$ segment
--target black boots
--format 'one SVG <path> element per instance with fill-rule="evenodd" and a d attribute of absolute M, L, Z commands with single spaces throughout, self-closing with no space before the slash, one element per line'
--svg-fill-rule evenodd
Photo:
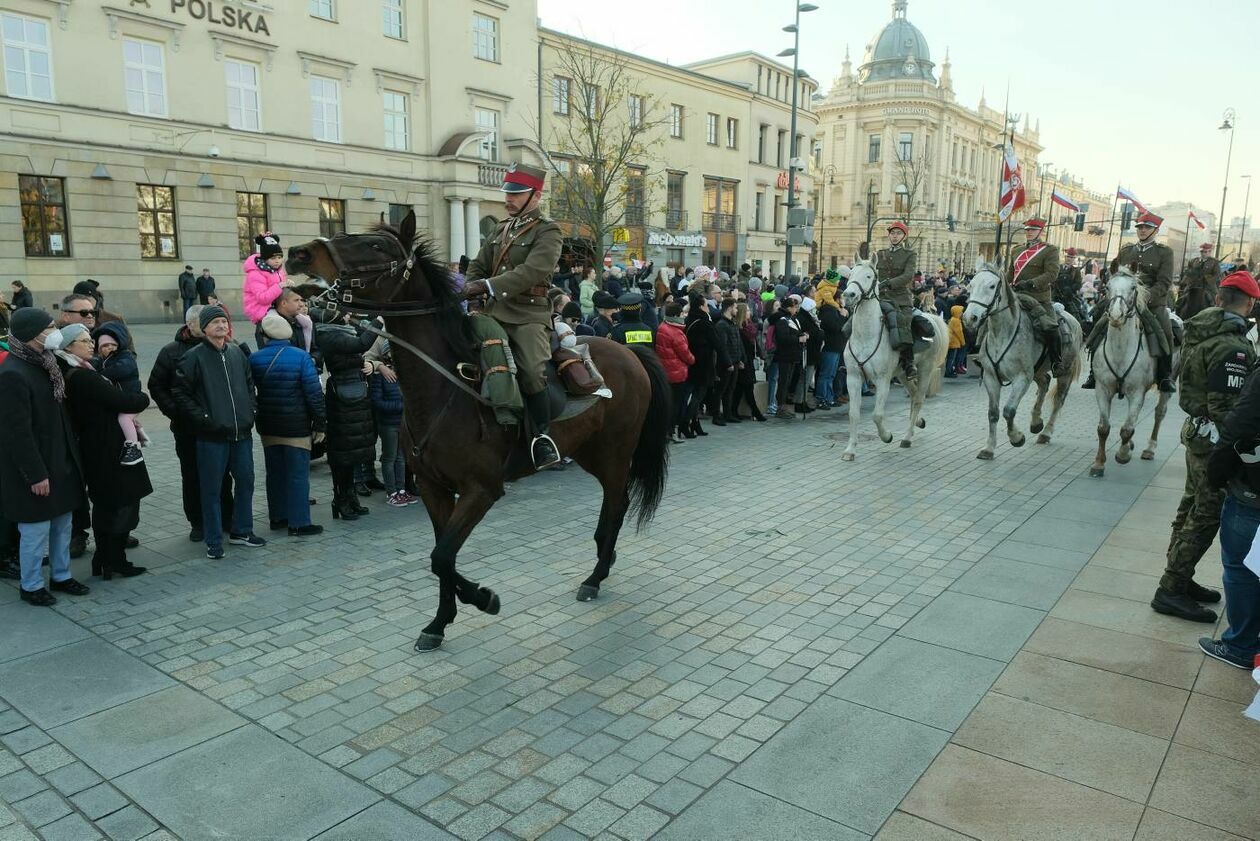
<path fill-rule="evenodd" d="M 1156 359 L 1156 377 L 1158 384 L 1159 391 L 1163 393 L 1173 393 L 1177 390 L 1171 379 L 1171 357 L 1168 355 L 1162 355 Z"/>
<path fill-rule="evenodd" d="M 354 520 L 369 513 L 369 509 L 359 503 L 358 495 L 353 483 L 342 484 L 334 483 L 334 495 L 331 507 L 334 519 Z"/>
<path fill-rule="evenodd" d="M 535 436 L 531 444 L 531 456 L 536 470 L 541 470 L 560 462 L 561 458 L 557 446 L 548 434 L 550 417 L 549 393 L 545 390 L 529 395 L 524 395 L 525 406 L 533 423 Z"/>
<path fill-rule="evenodd" d="M 113 576 L 132 577 L 145 573 L 147 568 L 133 564 L 126 557 L 127 535 L 102 535 L 98 533 L 95 538 L 96 549 L 91 562 L 91 571 L 94 576 L 99 576 L 106 580 L 112 580 Z"/>
<path fill-rule="evenodd" d="M 1159 587 L 1156 592 L 1151 602 L 1151 606 L 1156 612 L 1194 622 L 1207 623 L 1214 623 L 1218 620 L 1216 612 L 1201 605 L 1189 592 L 1183 593 L 1174 593 Z"/>
<path fill-rule="evenodd" d="M 899 352 L 900 356 L 900 364 L 907 383 L 910 380 L 917 380 L 919 375 L 915 364 L 914 357 L 913 345 L 902 346 Z"/>
<path fill-rule="evenodd" d="M 1052 376 L 1059 377 L 1066 373 L 1063 365 L 1061 336 L 1057 327 L 1045 329 L 1041 334 L 1041 338 L 1046 348 L 1052 370 Z"/>

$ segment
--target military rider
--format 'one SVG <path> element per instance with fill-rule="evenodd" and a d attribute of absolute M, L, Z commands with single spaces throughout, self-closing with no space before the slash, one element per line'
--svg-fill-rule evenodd
<path fill-rule="evenodd" d="M 1217 426 L 1236 405 L 1246 377 L 1255 360 L 1255 349 L 1246 335 L 1251 326 L 1247 318 L 1260 296 L 1260 284 L 1245 271 L 1234 272 L 1222 281 L 1216 296 L 1216 305 L 1203 310 L 1187 322 L 1180 375 L 1180 405 L 1187 415 L 1180 436 L 1185 447 L 1186 475 L 1184 491 L 1173 522 L 1166 568 L 1150 605 L 1155 611 L 1193 621 L 1209 623 L 1217 620 L 1216 612 L 1199 604 L 1219 602 L 1221 594 L 1198 584 L 1192 579 L 1197 564 L 1211 546 L 1218 530 L 1225 489 L 1213 487 L 1207 481 L 1208 461 L 1217 438 Z"/>
<path fill-rule="evenodd" d="M 1178 315 L 1183 319 L 1188 319 L 1211 304 L 1215 296 L 1218 282 L 1221 277 L 1221 263 L 1212 256 L 1214 245 L 1210 242 L 1203 242 L 1199 248 L 1199 256 L 1193 259 L 1184 267 L 1179 285 L 1176 309 Z"/>
<path fill-rule="evenodd" d="M 917 255 L 905 242 L 908 232 L 908 226 L 898 219 L 887 227 L 890 248 L 878 251 L 875 261 L 881 307 L 889 326 L 893 347 L 899 351 L 901 367 L 907 380 L 917 379 L 918 375 L 914 360 L 912 327 L 913 309 L 913 279 L 917 269 Z"/>
<path fill-rule="evenodd" d="M 1035 319 L 1037 332 L 1045 346 L 1056 377 L 1063 375 L 1062 345 L 1058 325 L 1058 317 L 1053 304 L 1053 288 L 1059 273 L 1060 257 L 1058 248 L 1041 240 L 1046 222 L 1041 219 L 1034 218 L 1026 221 L 1023 226 L 1027 242 L 1007 267 L 1007 281 L 1017 293 L 1022 307 Z"/>
<path fill-rule="evenodd" d="M 515 359 L 521 391 L 536 433 L 530 450 L 535 469 L 542 469 L 560 461 L 559 449 L 549 435 L 550 410 L 545 369 L 550 356 L 551 305 L 546 295 L 563 246 L 560 226 L 543 216 L 538 208 L 545 181 L 545 171 L 518 163 L 509 166 L 501 188 L 508 217 L 488 236 L 476 258 L 470 263 L 463 292 L 465 298 L 487 297 L 484 312 L 505 328 Z"/>
<path fill-rule="evenodd" d="M 624 345 L 639 344 L 654 348 L 655 337 L 653 331 L 643 320 L 644 295 L 638 291 L 632 290 L 625 293 L 617 299 L 619 310 L 616 322 L 607 338 Z"/>
<path fill-rule="evenodd" d="M 1159 347 L 1156 359 L 1156 378 L 1161 392 L 1170 393 L 1176 391 L 1171 379 L 1172 354 L 1174 342 L 1172 327 L 1167 308 L 1169 293 L 1171 289 L 1174 254 L 1171 248 L 1155 240 L 1156 233 L 1164 219 L 1146 211 L 1134 223 L 1139 242 L 1124 246 L 1111 264 L 1111 275 L 1115 274 L 1121 266 L 1137 265 L 1141 283 L 1148 290 L 1146 307 L 1138 306 L 1138 313 L 1147 336 L 1154 338 Z M 1086 342 L 1091 353 L 1096 351 L 1105 338 L 1108 322 L 1107 318 L 1098 318 Z M 1095 387 L 1095 379 L 1092 370 L 1082 388 L 1091 389 Z"/>

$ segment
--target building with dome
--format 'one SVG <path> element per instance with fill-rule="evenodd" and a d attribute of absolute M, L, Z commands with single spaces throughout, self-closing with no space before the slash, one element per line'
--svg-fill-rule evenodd
<path fill-rule="evenodd" d="M 822 266 L 835 265 L 853 255 L 872 229 L 878 243 L 888 222 L 898 218 L 909 221 L 922 272 L 969 269 L 978 254 L 991 257 L 993 253 L 1005 113 L 988 105 L 983 94 L 974 110 L 956 101 L 948 49 L 938 69 L 925 35 L 907 18 L 907 0 L 893 0 L 891 19 L 870 42 L 855 72 L 847 50 L 841 74 L 814 104 L 818 119 L 813 162 L 816 190 L 816 255 Z M 1025 113 L 1016 122 L 1014 145 L 1029 186 L 1027 213 L 1035 210 L 1037 158 L 1042 149 L 1037 127 Z"/>

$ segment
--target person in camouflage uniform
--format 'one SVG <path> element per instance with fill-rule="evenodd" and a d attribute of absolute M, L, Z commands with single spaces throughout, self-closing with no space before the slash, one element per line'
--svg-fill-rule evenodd
<path fill-rule="evenodd" d="M 1026 244 L 1007 266 L 1006 279 L 1017 294 L 1022 308 L 1035 320 L 1037 333 L 1047 350 L 1055 378 L 1063 375 L 1062 345 L 1057 316 L 1052 300 L 1053 286 L 1058 276 L 1060 261 L 1059 248 L 1041 241 L 1046 222 L 1035 218 L 1026 221 L 1023 227 L 1026 237 Z"/>
<path fill-rule="evenodd" d="M 1187 320 L 1210 305 L 1216 294 L 1217 286 L 1222 274 L 1220 262 L 1212 256 L 1214 245 L 1208 241 L 1200 245 L 1199 256 L 1193 259 L 1184 267 L 1179 284 L 1176 311 L 1183 320 Z"/>
<path fill-rule="evenodd" d="M 912 327 L 913 309 L 913 280 L 917 267 L 917 254 L 904 242 L 909 232 L 905 222 L 895 221 L 886 229 L 891 247 L 878 251 L 875 262 L 880 304 L 889 327 L 892 346 L 899 351 L 901 367 L 907 380 L 917 379 L 918 375 L 914 360 Z"/>
<path fill-rule="evenodd" d="M 1181 374 L 1180 406 L 1187 414 L 1180 436 L 1185 447 L 1186 475 L 1184 492 L 1173 521 L 1166 568 L 1150 606 L 1157 612 L 1193 621 L 1212 623 L 1218 618 L 1215 612 L 1199 603 L 1220 601 L 1220 594 L 1193 581 L 1194 568 L 1212 544 L 1218 529 L 1224 489 L 1211 486 L 1206 480 L 1208 460 L 1217 437 L 1217 426 L 1234 407 L 1247 374 L 1255 362 L 1255 349 L 1245 335 L 1251 326 L 1245 319 L 1260 296 L 1260 286 L 1248 273 L 1240 270 L 1223 279 L 1214 306 L 1200 312 L 1187 322 Z"/>
<path fill-rule="evenodd" d="M 1146 211 L 1135 222 L 1138 242 L 1124 246 L 1111 264 L 1111 274 L 1115 274 L 1121 265 L 1127 266 L 1136 264 L 1142 286 L 1147 290 L 1146 307 L 1139 306 L 1138 311 L 1145 333 L 1151 340 L 1153 349 L 1158 345 L 1156 360 L 1156 376 L 1160 392 L 1169 393 L 1176 391 L 1171 379 L 1171 370 L 1174 341 L 1172 327 L 1167 307 L 1172 284 L 1172 269 L 1175 256 L 1171 248 L 1155 240 L 1156 233 L 1164 219 Z M 1098 318 L 1085 344 L 1092 354 L 1105 339 L 1108 323 L 1107 318 Z M 1095 387 L 1095 379 L 1092 370 L 1082 388 L 1091 389 Z"/>

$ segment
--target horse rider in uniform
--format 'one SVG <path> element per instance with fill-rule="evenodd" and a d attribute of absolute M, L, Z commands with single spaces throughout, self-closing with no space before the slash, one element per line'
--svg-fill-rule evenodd
<path fill-rule="evenodd" d="M 1053 289 L 1059 273 L 1060 259 L 1058 248 L 1041 240 L 1046 224 L 1044 220 L 1034 218 L 1026 221 L 1023 227 L 1027 243 L 1008 265 L 1006 278 L 1020 300 L 1021 307 L 1035 319 L 1037 334 L 1045 345 L 1055 377 L 1063 375 L 1062 345 L 1057 314 L 1053 304 Z"/>
<path fill-rule="evenodd" d="M 1176 312 L 1183 320 L 1187 320 L 1206 307 L 1210 306 L 1215 297 L 1218 282 L 1221 278 L 1221 263 L 1211 255 L 1215 246 L 1210 242 L 1203 242 L 1199 248 L 1199 256 L 1191 260 L 1183 269 L 1179 285 Z"/>
<path fill-rule="evenodd" d="M 642 319 L 642 306 L 645 298 L 641 292 L 633 290 L 622 294 L 617 300 L 619 311 L 616 322 L 607 338 L 624 345 L 641 344 L 654 349 L 655 336 L 652 330 Z"/>
<path fill-rule="evenodd" d="M 535 435 L 531 443 L 531 456 L 536 469 L 542 469 L 560 461 L 559 449 L 549 435 L 550 409 L 545 368 L 551 357 L 552 308 L 547 293 L 561 253 L 563 236 L 559 225 L 542 215 L 538 208 L 546 176 L 545 171 L 516 162 L 509 167 L 502 185 L 508 219 L 498 225 L 486 240 L 475 259 L 470 263 L 463 292 L 465 298 L 486 298 L 483 312 L 505 328 L 515 360 L 525 407 L 533 423 Z"/>
<path fill-rule="evenodd" d="M 1187 415 L 1180 438 L 1185 447 L 1186 473 L 1184 492 L 1172 525 L 1172 535 L 1167 556 L 1167 565 L 1151 604 L 1154 611 L 1193 621 L 1216 622 L 1216 612 L 1199 604 L 1219 602 L 1220 594 L 1193 581 L 1194 568 L 1208 550 L 1217 534 L 1225 491 L 1207 482 L 1208 461 L 1218 437 L 1217 427 L 1236 406 L 1245 379 L 1257 356 L 1246 334 L 1250 328 L 1247 317 L 1260 297 L 1260 284 L 1245 271 L 1235 271 L 1221 282 L 1215 305 L 1200 312 L 1187 322 L 1180 377 L 1180 405 Z"/>
<path fill-rule="evenodd" d="M 1139 282 L 1148 289 L 1146 307 L 1138 305 L 1138 313 L 1147 337 L 1159 345 L 1156 359 L 1156 378 L 1161 392 L 1172 393 L 1176 389 L 1171 380 L 1172 355 L 1174 344 L 1173 331 L 1167 308 L 1169 294 L 1172 286 L 1174 254 L 1171 248 L 1155 240 L 1156 233 L 1164 219 L 1146 211 L 1134 222 L 1138 242 L 1124 246 L 1111 264 L 1111 274 L 1115 274 L 1120 267 L 1136 264 L 1140 277 Z M 1109 319 L 1099 317 L 1086 343 L 1092 354 L 1103 343 Z M 1091 365 L 1091 373 L 1082 387 L 1088 389 L 1096 387 Z"/>
<path fill-rule="evenodd" d="M 917 379 L 918 373 L 914 360 L 912 327 L 913 311 L 913 295 L 912 286 L 917 267 L 917 254 L 905 242 L 909 229 L 904 222 L 897 220 L 886 228 L 891 247 L 878 251 L 875 262 L 880 304 L 889 328 L 890 340 L 894 349 L 899 351 L 901 367 L 907 380 Z"/>
<path fill-rule="evenodd" d="M 1055 284 L 1053 299 L 1059 303 L 1083 325 L 1088 321 L 1088 313 L 1085 309 L 1081 294 L 1083 283 L 1083 275 L 1077 263 L 1077 250 L 1070 246 L 1064 253 L 1066 260 L 1062 263 Z"/>

